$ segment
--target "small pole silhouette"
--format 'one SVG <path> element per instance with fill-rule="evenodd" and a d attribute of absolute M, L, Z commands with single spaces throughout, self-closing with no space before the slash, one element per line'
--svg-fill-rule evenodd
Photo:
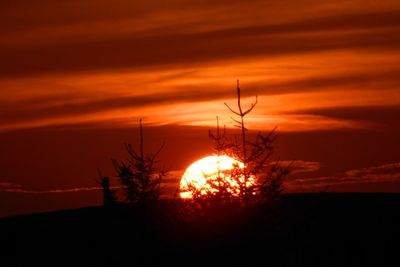
<path fill-rule="evenodd" d="M 107 176 L 102 176 L 100 169 L 97 169 L 100 180 L 96 180 L 97 183 L 101 185 L 103 193 L 103 206 L 107 207 L 112 206 L 116 204 L 116 198 L 114 192 L 115 191 L 110 188 L 110 184 L 109 177 Z"/>

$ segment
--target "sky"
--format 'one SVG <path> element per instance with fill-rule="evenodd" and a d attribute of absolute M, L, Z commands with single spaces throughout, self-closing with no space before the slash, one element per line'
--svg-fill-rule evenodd
<path fill-rule="evenodd" d="M 161 155 L 162 163 L 172 174 L 165 184 L 165 195 L 171 195 L 183 170 L 197 159 L 212 153 L 207 131 L 214 126 L 216 115 L 232 135 L 236 133 L 224 103 L 235 104 L 236 82 L 239 78 L 245 104 L 249 105 L 258 95 L 258 105 L 248 117 L 247 124 L 252 131 L 268 131 L 277 126 L 278 138 L 275 145 L 275 157 L 287 162 L 295 161 L 293 174 L 286 181 L 287 192 L 319 191 L 328 186 L 330 191 L 400 192 L 400 145 L 398 139 L 400 132 L 400 3 L 396 0 L 321 1 L 317 0 L 247 1 L 204 1 L 160 0 L 138 1 L 68 0 L 6 1 L 0 3 L 0 201 L 0 216 L 93 205 L 101 203 L 101 195 L 95 182 L 98 167 L 111 177 L 115 175 L 110 158 L 126 158 L 123 142 L 137 143 L 139 117 L 145 121 L 145 149 L 154 150 L 165 140 L 167 144 Z"/>

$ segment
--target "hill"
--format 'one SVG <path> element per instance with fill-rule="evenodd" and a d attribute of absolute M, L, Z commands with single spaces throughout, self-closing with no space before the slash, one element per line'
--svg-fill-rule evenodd
<path fill-rule="evenodd" d="M 322 194 L 289 194 L 284 196 L 279 206 L 273 209 L 264 207 L 256 207 L 240 217 L 224 216 L 222 211 L 220 220 L 185 221 L 176 219 L 176 202 L 172 200 L 161 201 L 149 208 L 134 206 L 121 206 L 113 208 L 96 207 L 11 217 L 0 219 L 2 262 L 7 262 L 6 266 L 128 266 L 161 265 L 185 266 L 196 265 L 245 265 L 290 266 L 306 265 L 323 266 L 395 265 L 399 262 L 398 255 L 400 231 L 400 194 L 334 193 Z"/>

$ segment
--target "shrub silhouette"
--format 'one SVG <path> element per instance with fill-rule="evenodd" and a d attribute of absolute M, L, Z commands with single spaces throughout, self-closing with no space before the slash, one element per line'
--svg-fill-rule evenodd
<path fill-rule="evenodd" d="M 129 156 L 129 158 L 125 161 L 118 161 L 112 158 L 112 162 L 117 173 L 117 177 L 121 185 L 123 194 L 127 203 L 144 203 L 158 199 L 160 195 L 161 180 L 167 175 L 165 171 L 157 167 L 157 158 L 166 143 L 163 143 L 159 149 L 155 153 L 146 155 L 144 153 L 143 131 L 142 120 L 140 118 L 140 150 L 138 154 L 131 144 L 125 143 L 125 148 Z"/>

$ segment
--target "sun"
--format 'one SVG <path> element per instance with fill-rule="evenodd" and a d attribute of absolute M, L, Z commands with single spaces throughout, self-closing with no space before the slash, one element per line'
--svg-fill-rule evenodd
<path fill-rule="evenodd" d="M 210 191 L 218 191 L 210 186 L 207 181 L 217 178 L 219 174 L 229 186 L 228 192 L 229 190 L 234 195 L 239 187 L 239 185 L 235 180 L 231 178 L 229 174 L 229 170 L 233 170 L 234 168 L 238 168 L 243 169 L 245 164 L 235 159 L 225 155 L 220 156 L 212 155 L 203 158 L 191 164 L 186 170 L 181 179 L 180 184 L 180 197 L 186 199 L 192 198 L 192 192 L 189 191 L 189 185 L 190 185 L 199 190 L 201 194 L 205 194 Z M 254 184 L 254 180 L 251 176 L 248 180 L 247 185 Z M 244 178 L 239 177 L 240 181 L 244 181 Z"/>

